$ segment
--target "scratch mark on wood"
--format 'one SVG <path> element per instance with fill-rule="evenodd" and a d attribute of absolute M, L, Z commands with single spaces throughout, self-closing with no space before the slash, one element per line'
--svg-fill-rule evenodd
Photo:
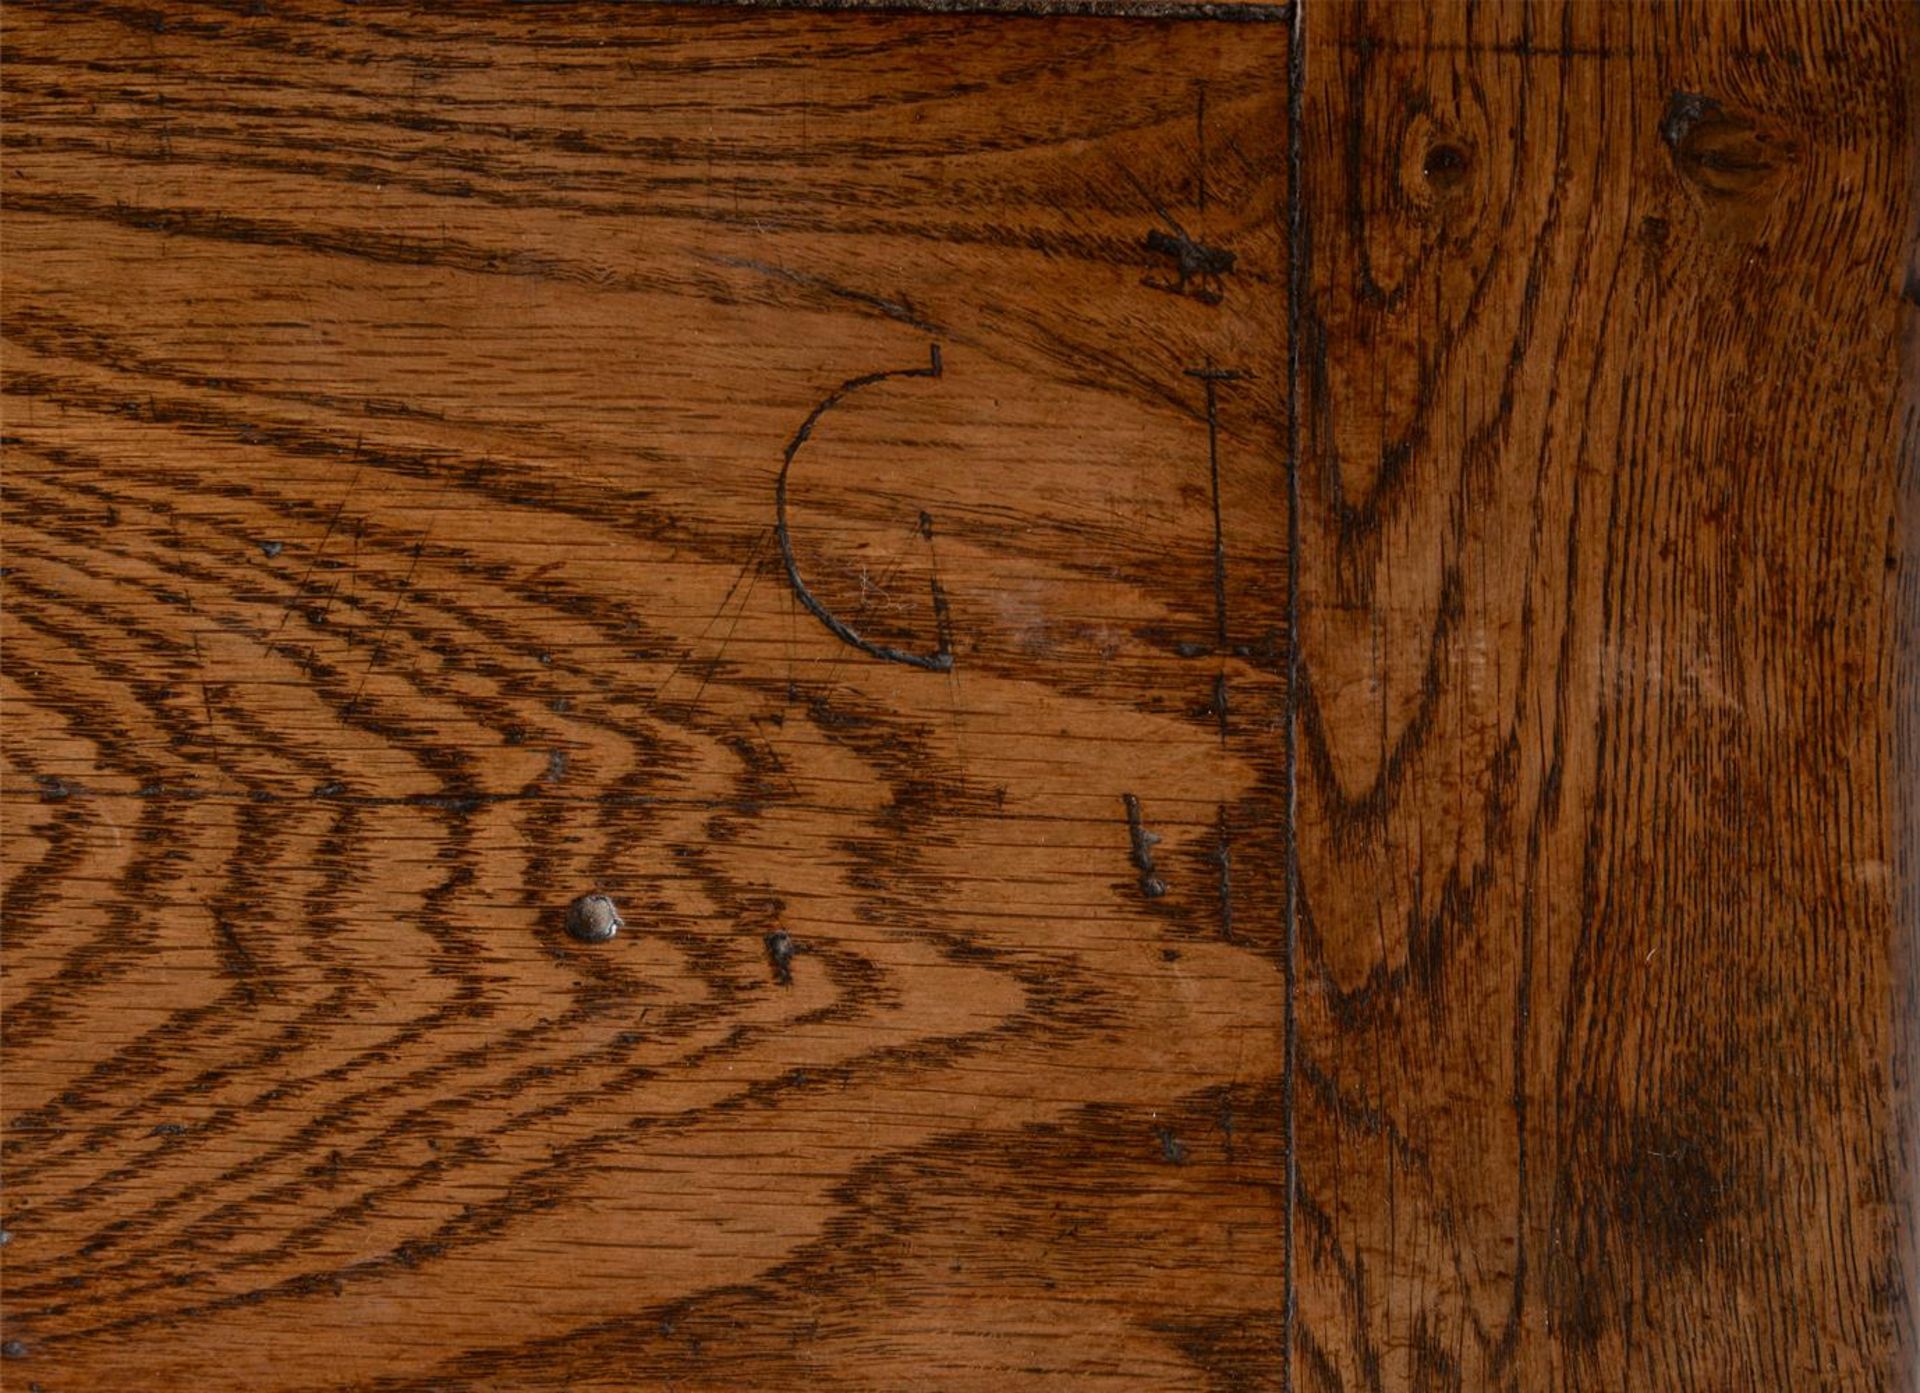
<path fill-rule="evenodd" d="M 367 682 L 382 657 L 383 648 L 398 612 L 412 586 L 420 558 L 425 549 L 425 535 L 413 544 L 410 565 L 376 636 L 366 667 L 362 672 L 356 688 L 345 709 L 349 713 L 357 711 Z"/>
<path fill-rule="evenodd" d="M 1177 1138 L 1169 1127 L 1156 1128 L 1156 1136 L 1160 1144 L 1163 1157 L 1168 1163 L 1175 1165 L 1183 1165 L 1187 1158 L 1187 1149 Z"/>
<path fill-rule="evenodd" d="M 1235 1145 L 1236 1121 L 1230 1091 L 1223 1089 L 1216 1117 L 1216 1124 L 1224 1138 L 1224 1147 L 1228 1161 L 1235 1160 Z"/>
<path fill-rule="evenodd" d="M 1212 858 L 1218 869 L 1218 890 L 1220 902 L 1220 920 L 1223 939 L 1230 942 L 1234 939 L 1232 884 L 1231 874 L 1232 866 L 1231 829 L 1226 808 L 1223 804 L 1217 811 L 1217 839 Z"/>
<path fill-rule="evenodd" d="M 1157 873 L 1152 848 L 1161 842 L 1163 838 L 1144 827 L 1140 800 L 1133 793 L 1125 793 L 1123 799 L 1130 839 L 1131 861 L 1139 872 L 1139 888 L 1146 898 L 1153 899 L 1165 896 L 1168 888 L 1165 882 Z"/>
<path fill-rule="evenodd" d="M 894 300 L 843 285 L 818 275 L 752 259 L 720 255 L 700 254 L 700 259 L 733 269 L 750 271 L 765 277 L 783 281 L 808 289 L 817 290 L 833 297 L 873 309 L 887 317 L 927 333 L 948 334 L 946 329 L 922 316 L 912 304 L 904 300 Z"/>
<path fill-rule="evenodd" d="M 727 612 L 737 592 L 739 598 L 713 655 L 706 665 L 693 694 L 685 708 L 688 712 L 696 711 L 708 686 L 724 659 L 741 619 L 746 612 L 752 592 L 761 571 L 761 560 L 767 534 L 763 531 L 756 535 L 747 557 L 722 600 L 716 612 L 702 632 L 703 639 L 711 634 L 714 627 Z M 662 694 L 682 668 L 683 658 L 674 668 L 660 688 Z"/>
<path fill-rule="evenodd" d="M 1186 369 L 1186 375 L 1200 380 L 1203 384 L 1208 435 L 1208 453 L 1213 529 L 1213 581 L 1216 616 L 1216 643 L 1222 650 L 1228 646 L 1228 611 L 1226 595 L 1226 559 L 1220 483 L 1218 383 L 1245 380 L 1251 375 L 1240 370 L 1218 369 L 1209 362 L 1203 367 Z"/>
<path fill-rule="evenodd" d="M 1149 252 L 1169 257 L 1174 262 L 1174 279 L 1170 281 L 1147 276 L 1140 283 L 1150 288 L 1216 305 L 1223 301 L 1223 277 L 1233 271 L 1237 260 L 1234 252 L 1210 246 L 1194 237 L 1124 164 L 1115 159 L 1115 167 L 1166 226 L 1148 230 L 1142 243 Z"/>
<path fill-rule="evenodd" d="M 1216 673 L 1211 701 L 1208 709 L 1214 716 L 1218 726 L 1220 742 L 1224 746 L 1227 739 L 1230 707 L 1227 677 L 1224 671 Z"/>
<path fill-rule="evenodd" d="M 196 666 L 199 674 L 198 684 L 202 700 L 208 742 L 218 754 L 219 742 L 209 688 L 205 678 L 205 661 L 197 631 L 191 637 Z"/>
<path fill-rule="evenodd" d="M 783 986 L 791 986 L 793 981 L 792 970 L 793 960 L 801 950 L 789 931 L 783 928 L 777 928 L 764 937 L 764 946 L 776 983 Z"/>
<path fill-rule="evenodd" d="M 242 998 L 250 1003 L 257 1002 L 261 985 L 258 980 L 259 965 L 234 928 L 218 911 L 213 911 L 213 927 L 221 948 L 220 957 L 227 974 L 236 981 Z"/>
<path fill-rule="evenodd" d="M 788 580 L 795 596 L 830 632 L 850 646 L 875 658 L 934 672 L 950 672 L 953 662 L 943 619 L 945 600 L 936 583 L 933 590 L 936 619 L 940 625 L 935 653 L 929 654 L 910 653 L 868 640 L 842 620 L 812 593 L 800 575 L 792 544 L 787 512 L 788 483 L 793 461 L 823 415 L 855 391 L 889 379 L 917 377 L 940 378 L 944 370 L 938 343 L 931 345 L 929 363 L 926 367 L 884 370 L 849 379 L 816 406 L 788 444 L 776 485 L 776 532 Z"/>
<path fill-rule="evenodd" d="M 1194 299 L 1209 305 L 1218 305 L 1224 298 L 1223 278 L 1235 269 L 1236 255 L 1232 251 L 1213 247 L 1191 237 L 1176 226 L 1172 232 L 1151 228 L 1144 237 L 1145 249 L 1170 258 L 1174 264 L 1174 280 L 1170 282 L 1148 277 L 1141 283 L 1151 288 Z"/>
<path fill-rule="evenodd" d="M 303 572 L 293 594 L 288 600 L 271 637 L 276 637 L 284 628 L 294 609 L 306 592 L 306 588 L 339 522 L 340 518 L 356 489 L 365 464 L 362 454 L 363 439 L 357 437 L 352 454 L 354 472 L 330 518 L 319 543 Z"/>

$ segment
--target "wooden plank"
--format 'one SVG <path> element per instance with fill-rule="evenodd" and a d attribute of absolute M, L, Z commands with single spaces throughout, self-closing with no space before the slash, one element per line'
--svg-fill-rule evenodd
<path fill-rule="evenodd" d="M 1900 1388 L 1913 1378 L 1915 777 L 1914 12 L 1875 6 L 1313 6 L 1299 53 L 1281 23 L 1211 23 L 1212 6 L 980 4 L 1000 18 L 729 9 L 13 6 L 7 30 L 5 615 L 4 1358 L 10 1387 L 675 1387 Z M 567 901 L 596 886 L 618 897 L 626 929 L 595 947 L 564 936 Z M 1304 57 L 1299 190 L 1287 191 L 1289 64 Z"/>
<path fill-rule="evenodd" d="M 1302 1389 L 1905 1389 L 1913 1376 L 1911 1097 L 1913 993 L 1915 396 L 1898 344 L 1912 332 L 1915 16 L 1912 6 L 1750 3 L 1735 5 L 1328 5 L 1309 8 L 1304 159 L 1311 293 L 1302 306 L 1300 899 L 1296 1386 Z"/>
<path fill-rule="evenodd" d="M 1282 1134 L 1286 27 L 564 6 L 54 6 L 8 7 L 6 218 L 6 1323 L 8 1387 L 374 1388 L 1274 1388 L 1285 1378 Z M 561 932 L 567 902 L 594 887 L 617 899 L 626 931 L 592 947 Z M 796 581 L 865 646 L 806 609 Z"/>

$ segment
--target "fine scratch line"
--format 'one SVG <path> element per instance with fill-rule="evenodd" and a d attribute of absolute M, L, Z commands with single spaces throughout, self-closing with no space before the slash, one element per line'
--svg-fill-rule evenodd
<path fill-rule="evenodd" d="M 1218 870 L 1218 892 L 1220 903 L 1220 922 L 1223 939 L 1231 943 L 1234 939 L 1232 886 L 1232 832 L 1226 806 L 1221 804 L 1217 810 L 1217 840 L 1213 858 Z"/>
<path fill-rule="evenodd" d="M 925 332 L 944 332 L 941 327 L 921 317 L 912 305 L 904 300 L 894 300 L 839 284 L 821 276 L 753 259 L 699 253 L 700 259 L 734 269 L 750 271 L 760 275 L 824 293 L 833 297 L 866 306 L 890 318 Z"/>
<path fill-rule="evenodd" d="M 1228 620 L 1226 570 L 1226 557 L 1220 483 L 1218 383 L 1246 380 L 1251 375 L 1243 371 L 1216 369 L 1209 364 L 1205 367 L 1186 369 L 1186 375 L 1202 381 L 1205 395 L 1210 483 L 1213 520 L 1213 578 L 1216 619 L 1216 642 L 1223 651 L 1228 646 Z"/>
<path fill-rule="evenodd" d="M 856 390 L 890 379 L 914 377 L 941 378 L 943 370 L 940 346 L 931 344 L 929 364 L 925 367 L 885 370 L 849 379 L 816 406 L 788 444 L 776 486 L 776 534 L 788 579 L 795 596 L 830 632 L 850 646 L 875 658 L 934 672 L 948 672 L 954 667 L 947 631 L 945 595 L 936 586 L 934 591 L 938 638 L 934 654 L 909 653 L 867 640 L 840 618 L 813 594 L 800 575 L 792 544 L 787 513 L 788 478 L 795 458 L 822 416 Z"/>

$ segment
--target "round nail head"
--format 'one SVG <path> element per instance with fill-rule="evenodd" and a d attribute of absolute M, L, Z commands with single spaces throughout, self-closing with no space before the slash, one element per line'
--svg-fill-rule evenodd
<path fill-rule="evenodd" d="M 612 900 L 603 893 L 584 894 L 572 902 L 567 912 L 566 929 L 569 935 L 580 942 L 592 944 L 604 943 L 614 938 L 623 922 Z"/>

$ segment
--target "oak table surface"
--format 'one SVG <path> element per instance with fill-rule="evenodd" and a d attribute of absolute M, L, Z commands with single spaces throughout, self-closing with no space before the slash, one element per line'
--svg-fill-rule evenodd
<path fill-rule="evenodd" d="M 1915 11 L 1891 5 L 889 4 L 851 6 L 22 4 L 4 27 L 4 1096 L 4 1358 L 7 1389 L 1578 1389 L 1901 1389 L 1914 1370 L 1915 487 Z M 569 934 L 569 904 L 594 891 L 618 905 L 617 935 Z"/>

